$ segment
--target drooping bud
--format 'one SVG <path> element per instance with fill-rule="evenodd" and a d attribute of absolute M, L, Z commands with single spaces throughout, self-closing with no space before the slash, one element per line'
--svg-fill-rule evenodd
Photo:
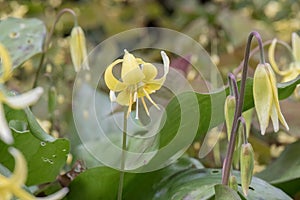
<path fill-rule="evenodd" d="M 83 61 L 87 58 L 86 41 L 84 33 L 81 27 L 79 26 L 74 26 L 71 32 L 70 47 L 71 56 L 74 67 L 76 72 L 77 72 L 80 70 L 82 64 L 83 65 L 83 69 L 89 69 L 88 61 L 86 60 L 84 64 Z"/>
<path fill-rule="evenodd" d="M 276 85 L 276 78 L 271 66 L 267 63 L 263 64 L 259 64 L 255 71 L 253 83 L 253 95 L 255 107 L 257 114 L 259 122 L 262 136 L 264 135 L 269 123 L 269 119 L 271 118 L 275 132 L 279 131 L 279 124 L 278 119 L 288 131 L 289 128 L 281 112 L 278 97 L 278 93 Z"/>
<path fill-rule="evenodd" d="M 225 101 L 224 109 L 225 119 L 227 131 L 228 141 L 230 140 L 230 136 L 234 118 L 235 109 L 236 105 L 236 101 L 234 96 L 228 95 Z"/>
<path fill-rule="evenodd" d="M 249 143 L 245 143 L 247 144 L 242 144 L 240 156 L 240 165 L 241 181 L 242 189 L 245 196 L 247 196 L 249 187 L 252 179 L 254 166 L 254 152 L 251 144 Z"/>
<path fill-rule="evenodd" d="M 229 179 L 229 187 L 236 191 L 238 191 L 238 185 L 236 177 L 237 176 L 231 175 Z"/>

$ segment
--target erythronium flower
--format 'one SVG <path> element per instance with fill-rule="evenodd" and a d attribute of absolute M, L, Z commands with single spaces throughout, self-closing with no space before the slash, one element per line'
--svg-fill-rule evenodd
<path fill-rule="evenodd" d="M 70 45 L 71 56 L 74 67 L 76 72 L 77 72 L 81 69 L 81 65 L 83 65 L 83 70 L 84 69 L 88 70 L 89 68 L 88 62 L 86 61 L 87 62 L 83 64 L 83 61 L 87 58 L 86 41 L 84 33 L 81 27 L 79 26 L 74 26 L 71 32 Z"/>
<path fill-rule="evenodd" d="M 255 70 L 253 86 L 253 94 L 255 107 L 257 114 L 259 122 L 262 136 L 264 135 L 269 123 L 269 119 L 271 118 L 275 132 L 279 131 L 279 124 L 278 119 L 282 123 L 284 127 L 288 130 L 289 128 L 281 111 L 278 98 L 278 94 L 276 84 L 276 78 L 274 73 L 271 67 L 267 62 L 263 64 L 259 64 Z"/>
<path fill-rule="evenodd" d="M 4 90 L 3 83 L 9 79 L 10 77 L 11 70 L 12 66 L 10 57 L 6 49 L 3 45 L 0 44 L 0 56 L 2 60 L 2 68 L 3 70 L 1 75 L 0 76 L 0 139 L 2 139 L 5 143 L 9 144 L 13 143 L 13 138 L 11 134 L 10 128 L 8 126 L 4 113 L 3 104 L 6 104 L 11 107 L 17 109 L 22 109 L 35 103 L 43 93 L 43 88 L 39 87 L 36 88 L 23 94 L 14 96 L 8 96 Z"/>
<path fill-rule="evenodd" d="M 145 62 L 140 58 L 136 58 L 126 50 L 124 50 L 125 53 L 123 59 L 118 59 L 108 66 L 105 72 L 104 76 L 105 82 L 107 86 L 110 90 L 110 97 L 111 101 L 115 101 L 121 105 L 128 106 L 127 117 L 128 117 L 132 109 L 133 102 L 136 102 L 136 119 L 138 119 L 138 103 L 140 98 L 147 114 L 150 115 L 144 98 L 145 96 L 158 110 L 159 108 L 149 95 L 153 93 L 161 88 L 166 78 L 166 76 L 169 70 L 169 59 L 165 52 L 161 50 L 161 55 L 163 60 L 164 66 L 164 74 L 161 78 L 155 79 L 158 73 L 156 68 L 153 64 Z M 122 63 L 121 74 L 121 82 L 113 75 L 113 69 L 118 63 Z M 120 92 L 116 97 L 115 92 Z"/>
<path fill-rule="evenodd" d="M 25 159 L 21 153 L 16 149 L 11 147 L 10 146 L 9 151 L 11 153 L 15 160 L 15 168 L 13 174 L 9 177 L 4 176 L 0 173 L 0 199 L 3 200 L 10 200 L 14 196 L 22 200 L 55 200 L 60 199 L 64 197 L 68 191 L 68 189 L 64 188 L 56 193 L 49 196 L 48 197 L 38 198 L 35 197 L 22 188 L 27 178 L 27 164 Z"/>
<path fill-rule="evenodd" d="M 300 73 L 300 40 L 299 36 L 295 33 L 293 33 L 292 36 L 292 53 L 294 61 L 289 64 L 289 68 L 285 70 L 280 70 L 277 64 L 276 63 L 274 56 L 275 54 L 275 47 L 277 42 L 277 38 L 273 40 L 268 52 L 269 56 L 270 63 L 276 73 L 283 77 L 282 82 L 286 82 L 295 79 Z"/>

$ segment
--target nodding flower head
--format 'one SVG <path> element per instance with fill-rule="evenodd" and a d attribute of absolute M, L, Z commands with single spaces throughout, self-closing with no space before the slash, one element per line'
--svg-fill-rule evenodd
<path fill-rule="evenodd" d="M 145 62 L 140 58 L 136 58 L 130 53 L 126 49 L 124 54 L 123 59 L 118 59 L 109 65 L 106 70 L 104 76 L 105 82 L 107 86 L 110 90 L 110 97 L 111 101 L 114 101 L 123 106 L 128 106 L 127 117 L 128 117 L 132 109 L 132 105 L 136 102 L 136 119 L 138 119 L 138 107 L 139 99 L 141 99 L 142 103 L 147 114 L 150 115 L 144 98 L 145 96 L 158 110 L 159 108 L 157 105 L 152 99 L 150 95 L 161 88 L 166 78 L 166 76 L 169 70 L 169 59 L 165 52 L 161 50 L 161 54 L 164 65 L 164 75 L 160 78 L 156 78 L 158 73 L 156 68 L 153 64 Z M 122 63 L 121 70 L 121 82 L 113 75 L 113 69 L 118 63 Z M 116 96 L 116 91 L 118 93 Z"/>
<path fill-rule="evenodd" d="M 289 128 L 281 111 L 278 98 L 278 94 L 276 84 L 276 78 L 271 66 L 267 63 L 264 64 L 259 64 L 255 70 L 253 86 L 253 94 L 255 107 L 257 114 L 259 122 L 262 136 L 264 135 L 269 123 L 269 119 L 271 118 L 275 132 L 279 131 L 279 120 L 288 131 Z"/>

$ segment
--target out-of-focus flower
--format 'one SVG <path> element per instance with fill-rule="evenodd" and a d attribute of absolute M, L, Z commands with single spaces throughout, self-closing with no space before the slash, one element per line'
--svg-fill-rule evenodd
<path fill-rule="evenodd" d="M 83 69 L 89 70 L 89 67 L 88 60 L 84 60 L 87 59 L 87 56 L 86 41 L 84 33 L 81 27 L 79 26 L 74 26 L 71 32 L 70 45 L 71 56 L 74 67 L 76 72 L 80 71 L 81 67 L 81 65 L 83 65 Z M 83 61 L 84 61 L 86 62 L 84 64 Z"/>
<path fill-rule="evenodd" d="M 3 103 L 6 104 L 11 107 L 17 109 L 22 109 L 27 107 L 33 104 L 39 99 L 43 92 L 43 88 L 39 87 L 38 87 L 20 95 L 12 96 L 8 96 L 4 90 L 3 83 L 9 79 L 11 75 L 11 70 L 12 66 L 10 57 L 5 47 L 1 44 L 0 45 L 0 56 L 2 60 L 2 73 L 0 76 L 0 137 L 5 143 L 9 144 L 13 143 L 13 138 L 11 134 L 10 128 L 9 128 L 4 114 Z"/>
<path fill-rule="evenodd" d="M 300 73 L 300 40 L 299 36 L 295 33 L 293 33 L 292 36 L 292 48 L 293 62 L 290 63 L 288 69 L 284 70 L 280 70 L 276 62 L 274 57 L 275 53 L 275 48 L 277 43 L 277 39 L 275 39 L 273 40 L 268 52 L 269 58 L 270 63 L 274 70 L 277 74 L 283 77 L 281 82 L 285 82 L 290 81 L 296 78 Z"/>
<path fill-rule="evenodd" d="M 9 177 L 4 176 L 0 173 L 0 199 L 3 200 L 10 200 L 14 196 L 20 199 L 25 200 L 56 200 L 60 199 L 64 197 L 68 191 L 68 189 L 64 188 L 56 193 L 53 194 L 49 196 L 41 198 L 37 198 L 32 195 L 22 188 L 27 178 L 27 164 L 25 159 L 21 153 L 16 149 L 11 147 L 10 146 L 9 151 L 11 153 L 15 160 L 15 168 L 13 174 Z"/>
<path fill-rule="evenodd" d="M 253 94 L 255 107 L 257 114 L 260 126 L 261 134 L 264 135 L 269 123 L 269 119 L 271 118 L 275 132 L 279 131 L 279 120 L 288 131 L 289 128 L 281 111 L 278 98 L 278 94 L 276 84 L 276 78 L 271 66 L 267 63 L 264 64 L 259 64 L 255 70 L 253 86 Z"/>
<path fill-rule="evenodd" d="M 166 78 L 166 76 L 169 70 L 169 59 L 165 52 L 161 50 L 161 55 L 163 60 L 164 66 L 164 74 L 161 78 L 155 79 L 158 73 L 156 67 L 150 63 L 145 62 L 140 58 L 136 58 L 126 50 L 124 50 L 125 52 L 123 59 L 119 59 L 115 61 L 107 67 L 104 77 L 106 85 L 110 90 L 110 97 L 111 101 L 115 101 L 121 105 L 128 106 L 127 117 L 128 117 L 132 109 L 133 102 L 136 102 L 136 119 L 138 119 L 138 102 L 140 97 L 147 114 L 150 115 L 146 104 L 144 98 L 145 96 L 158 110 L 159 108 L 149 95 L 153 93 L 161 88 Z M 121 82 L 114 76 L 112 71 L 115 66 L 122 62 L 121 75 Z M 115 92 L 120 92 L 116 97 Z"/>

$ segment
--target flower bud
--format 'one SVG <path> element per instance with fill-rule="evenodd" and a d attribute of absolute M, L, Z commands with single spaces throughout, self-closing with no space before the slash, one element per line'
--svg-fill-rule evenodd
<path fill-rule="evenodd" d="M 271 118 L 275 132 L 279 131 L 279 124 L 278 119 L 288 131 L 289 128 L 287 124 L 281 111 L 278 98 L 278 93 L 276 85 L 276 78 L 271 66 L 267 63 L 264 64 L 259 64 L 255 71 L 253 83 L 253 95 L 255 107 L 257 114 L 259 122 L 262 136 L 264 135 L 269 123 L 269 119 Z"/>
<path fill-rule="evenodd" d="M 247 197 L 249 187 L 252 179 L 254 166 L 254 152 L 251 144 L 249 143 L 245 144 L 242 144 L 240 156 L 240 167 L 241 179 L 241 183 L 243 192 Z"/>
<path fill-rule="evenodd" d="M 230 139 L 232 126 L 233 124 L 235 109 L 236 105 L 236 101 L 234 96 L 228 95 L 225 101 L 225 103 L 224 110 L 226 126 L 227 130 L 228 142 Z"/>
<path fill-rule="evenodd" d="M 233 175 L 231 175 L 229 179 L 229 187 L 236 191 L 238 191 L 238 185 L 236 177 Z"/>
<path fill-rule="evenodd" d="M 84 59 L 86 59 L 87 58 L 86 41 L 84 33 L 81 27 L 79 26 L 74 26 L 71 32 L 70 47 L 71 56 L 74 67 L 76 72 L 77 72 L 80 70 L 82 63 L 83 65 L 83 69 L 89 69 L 89 66 L 87 61 L 83 64 Z"/>

